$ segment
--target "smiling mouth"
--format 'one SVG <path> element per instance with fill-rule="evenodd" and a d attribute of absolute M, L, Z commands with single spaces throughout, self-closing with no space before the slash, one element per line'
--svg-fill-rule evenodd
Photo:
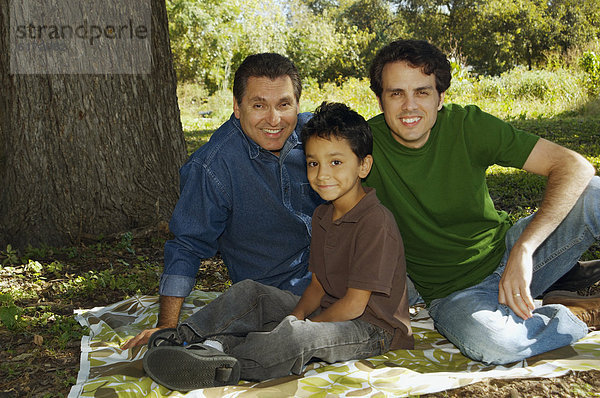
<path fill-rule="evenodd" d="M 414 125 L 418 123 L 422 118 L 419 116 L 412 116 L 410 117 L 401 117 L 400 119 L 403 124 L 408 125 Z"/>
<path fill-rule="evenodd" d="M 283 130 L 283 128 L 275 129 L 270 129 L 262 128 L 264 129 L 260 129 L 268 136 L 276 136 L 280 134 Z"/>

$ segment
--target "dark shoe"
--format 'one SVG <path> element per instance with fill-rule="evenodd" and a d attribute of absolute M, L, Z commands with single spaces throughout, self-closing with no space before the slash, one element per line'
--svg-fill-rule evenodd
<path fill-rule="evenodd" d="M 546 293 L 551 291 L 558 290 L 577 291 L 591 286 L 600 280 L 600 259 L 596 260 L 588 261 L 578 261 L 575 266 L 558 280 L 551 287 L 546 290 Z"/>
<path fill-rule="evenodd" d="M 183 345 L 183 341 L 180 337 L 178 333 L 176 328 L 165 328 L 157 331 L 152 334 L 148 342 L 148 349 L 164 345 L 175 346 L 179 346 Z"/>
<path fill-rule="evenodd" d="M 237 384 L 240 378 L 240 366 L 237 359 L 213 348 L 199 343 L 195 343 L 184 346 L 160 345 L 149 349 L 143 359 L 143 367 L 147 374 L 155 381 L 171 390 L 186 391 L 211 387 Z"/>
<path fill-rule="evenodd" d="M 589 328 L 594 329 L 600 328 L 600 295 L 586 296 L 580 296 L 573 292 L 565 291 L 552 291 L 545 295 L 542 303 L 543 305 L 552 304 L 561 304 L 567 307 L 576 316 L 588 325 Z"/>

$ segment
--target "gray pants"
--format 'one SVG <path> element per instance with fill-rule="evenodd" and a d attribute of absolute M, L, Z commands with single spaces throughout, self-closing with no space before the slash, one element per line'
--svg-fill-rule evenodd
<path fill-rule="evenodd" d="M 179 326 L 179 332 L 186 342 L 201 342 L 207 338 L 220 341 L 226 353 L 236 358 L 240 362 L 242 380 L 262 380 L 294 374 L 300 374 L 306 364 L 312 360 L 321 360 L 330 363 L 380 355 L 388 350 L 393 336 L 381 328 L 364 321 L 356 320 L 341 322 L 313 322 L 309 320 L 299 320 L 290 314 L 297 304 L 299 297 L 285 291 L 250 280 L 245 280 L 234 285 L 213 301 L 198 311 Z M 224 334 L 211 337 L 207 337 L 220 333 Z"/>

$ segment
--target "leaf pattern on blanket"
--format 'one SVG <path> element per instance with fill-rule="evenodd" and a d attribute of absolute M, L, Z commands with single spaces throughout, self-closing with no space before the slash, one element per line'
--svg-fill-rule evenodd
<path fill-rule="evenodd" d="M 594 332 L 572 345 L 505 366 L 488 366 L 465 357 L 457 349 L 435 330 L 426 310 L 421 310 L 411 317 L 415 342 L 415 350 L 396 350 L 368 359 L 329 364 L 319 362 L 310 364 L 301 376 L 291 376 L 259 383 L 240 382 L 240 385 L 205 389 L 185 394 L 171 391 L 157 384 L 144 374 L 141 360 L 146 351 L 146 346 L 122 351 L 119 346 L 142 330 L 155 325 L 158 315 L 158 296 L 137 296 L 108 306 L 77 312 L 76 319 L 90 330 L 90 336 L 83 336 L 80 369 L 77 384 L 72 387 L 69 397 L 169 397 L 190 396 L 206 398 L 248 396 L 270 398 L 285 396 L 308 397 L 396 397 L 437 392 L 470 384 L 486 378 L 547 377 L 561 376 L 570 370 L 600 369 L 600 332 Z M 182 321 L 218 296 L 218 292 L 193 291 L 186 299 L 182 308 Z"/>

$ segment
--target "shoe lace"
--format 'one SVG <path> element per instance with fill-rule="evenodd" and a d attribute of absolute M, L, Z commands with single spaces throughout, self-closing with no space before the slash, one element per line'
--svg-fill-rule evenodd
<path fill-rule="evenodd" d="M 175 334 L 172 334 L 168 336 L 157 336 L 153 342 L 153 347 L 157 347 L 166 343 L 168 345 L 181 345 L 181 341 L 179 340 Z"/>

